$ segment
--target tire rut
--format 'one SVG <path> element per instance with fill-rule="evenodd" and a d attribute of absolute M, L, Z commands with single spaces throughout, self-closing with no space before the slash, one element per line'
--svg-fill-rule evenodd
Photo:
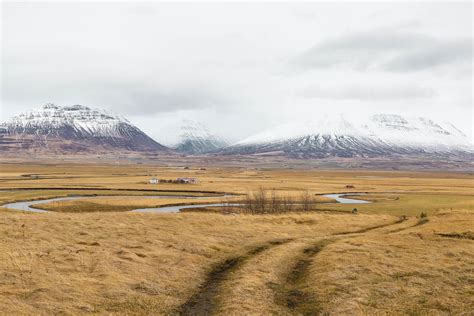
<path fill-rule="evenodd" d="M 408 219 L 404 218 L 401 218 L 397 220 L 397 221 L 385 224 L 378 225 L 361 229 L 353 231 L 347 231 L 333 234 L 333 236 L 338 236 L 354 234 L 359 234 L 364 233 L 377 229 L 387 227 L 394 225 L 396 225 L 402 223 Z"/>
<path fill-rule="evenodd" d="M 353 231 L 344 232 L 333 234 L 334 238 L 322 240 L 311 246 L 304 249 L 301 257 L 292 268 L 286 279 L 286 283 L 280 286 L 275 296 L 280 304 L 284 304 L 286 308 L 288 308 L 292 314 L 295 313 L 305 315 L 313 315 L 324 314 L 325 311 L 316 297 L 304 291 L 301 287 L 307 273 L 314 259 L 314 257 L 322 251 L 324 247 L 334 242 L 346 239 L 354 236 L 341 237 L 345 235 L 362 234 L 377 229 L 399 224 L 405 222 L 407 219 L 403 217 L 394 222 L 374 226 Z"/>
<path fill-rule="evenodd" d="M 474 240 L 474 234 L 470 232 L 466 232 L 462 233 L 436 233 L 436 235 L 442 237 L 446 238 L 463 239 L 470 240 Z"/>
<path fill-rule="evenodd" d="M 206 281 L 200 286 L 199 291 L 189 298 L 180 308 L 178 314 L 181 315 L 211 315 L 217 306 L 216 297 L 219 293 L 221 283 L 226 280 L 228 275 L 239 268 L 244 263 L 254 256 L 259 254 L 272 247 L 292 241 L 292 239 L 272 240 L 266 244 L 256 247 L 247 252 L 246 255 L 229 258 L 215 266 L 207 276 Z"/>
<path fill-rule="evenodd" d="M 218 305 L 216 299 L 220 292 L 221 284 L 228 279 L 228 275 L 236 270 L 251 258 L 265 251 L 274 246 L 280 245 L 291 241 L 294 239 L 281 239 L 272 241 L 254 248 L 243 255 L 229 258 L 215 266 L 209 273 L 197 292 L 188 299 L 179 309 L 178 315 L 211 315 Z M 317 299 L 300 289 L 301 282 L 303 281 L 314 258 L 324 247 L 331 243 L 345 238 L 340 237 L 336 237 L 318 241 L 318 242 L 304 249 L 300 259 L 295 264 L 286 278 L 285 283 L 278 287 L 276 295 L 280 303 L 293 312 L 299 312 L 305 315 L 311 315 L 323 313 L 324 311 L 318 303 Z M 406 220 L 401 218 L 395 222 L 374 226 L 353 231 L 344 232 L 333 234 L 333 236 L 341 236 L 355 234 L 361 234 L 372 230 L 402 223 Z"/>
<path fill-rule="evenodd" d="M 398 228 L 399 229 L 392 230 L 386 233 L 388 233 L 388 234 L 400 232 L 412 228 L 427 224 L 430 221 L 427 219 L 421 219 L 414 224 L 410 226 Z"/>
<path fill-rule="evenodd" d="M 324 311 L 315 297 L 310 295 L 301 289 L 301 283 L 303 282 L 315 256 L 326 246 L 337 239 L 327 239 L 318 242 L 311 246 L 304 249 L 302 255 L 293 267 L 287 276 L 285 284 L 281 285 L 277 291 L 276 297 L 278 302 L 288 309 L 289 309 L 291 314 L 296 313 L 306 315 L 316 315 L 324 312 Z"/>

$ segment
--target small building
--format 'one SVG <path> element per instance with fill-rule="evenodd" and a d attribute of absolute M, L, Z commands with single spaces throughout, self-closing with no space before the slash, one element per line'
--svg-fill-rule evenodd
<path fill-rule="evenodd" d="M 158 184 L 159 183 L 159 179 L 153 177 L 153 179 L 152 177 L 149 181 L 150 184 Z"/>
<path fill-rule="evenodd" d="M 193 184 L 197 184 L 199 182 L 198 179 L 194 178 L 186 177 L 182 178 L 178 178 L 175 180 L 179 183 Z"/>

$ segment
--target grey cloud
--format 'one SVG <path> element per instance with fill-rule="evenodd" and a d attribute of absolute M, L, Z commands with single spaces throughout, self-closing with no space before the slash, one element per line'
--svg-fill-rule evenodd
<path fill-rule="evenodd" d="M 369 70 L 396 71 L 417 71 L 442 65 L 472 60 L 472 39 L 446 40 L 416 33 L 406 33 L 380 30 L 362 33 L 355 33 L 324 41 L 299 56 L 295 63 L 304 68 L 320 68 L 345 67 L 363 71 Z"/>
<path fill-rule="evenodd" d="M 307 98 L 316 98 L 327 99 L 346 100 L 373 101 L 383 101 L 411 99 L 430 98 L 436 96 L 433 90 L 416 86 L 388 86 L 366 85 L 350 85 L 352 86 L 332 87 L 313 86 L 305 89 L 301 92 L 301 95 Z"/>
<path fill-rule="evenodd" d="M 130 91 L 127 93 L 125 98 L 129 102 L 118 102 L 118 109 L 125 113 L 130 112 L 133 114 L 146 115 L 183 110 L 200 110 L 224 105 L 229 103 L 229 101 L 213 93 L 200 90 L 188 90 L 184 89 L 180 90 L 162 91 L 158 89 L 145 91 L 141 90 Z"/>
<path fill-rule="evenodd" d="M 123 78 L 114 73 L 94 78 L 89 78 L 79 73 L 76 80 L 72 80 L 65 74 L 59 73 L 55 74 L 58 81 L 45 81 L 40 79 L 47 73 L 47 67 L 37 67 L 37 71 L 29 79 L 36 83 L 27 88 L 29 92 L 25 94 L 24 79 L 28 76 L 10 64 L 8 68 L 8 73 L 22 73 L 18 76 L 5 76 L 9 80 L 3 80 L 3 88 L 2 103 L 6 104 L 13 103 L 23 103 L 26 108 L 48 102 L 53 102 L 63 105 L 79 103 L 86 105 L 105 108 L 121 114 L 143 116 L 182 110 L 200 110 L 224 106 L 231 106 L 233 102 L 231 98 L 216 90 L 204 84 L 194 86 L 189 84 L 163 84 L 154 81 L 154 78 Z"/>
<path fill-rule="evenodd" d="M 472 60 L 472 39 L 466 39 L 457 41 L 433 43 L 430 49 L 419 49 L 407 52 L 394 58 L 385 65 L 387 70 L 396 71 L 413 71 L 425 69 L 440 65 L 452 63 Z"/>

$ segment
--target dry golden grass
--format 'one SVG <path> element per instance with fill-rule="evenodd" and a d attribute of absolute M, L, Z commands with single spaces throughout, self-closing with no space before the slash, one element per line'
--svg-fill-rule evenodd
<path fill-rule="evenodd" d="M 326 170 L 286 170 L 262 169 L 258 170 L 239 168 L 229 168 L 207 167 L 205 171 L 198 168 L 185 169 L 174 167 L 159 167 L 143 165 L 109 165 L 75 164 L 53 165 L 40 164 L 36 165 L 12 164 L 0 164 L 0 188 L 23 188 L 27 187 L 46 188 L 58 187 L 79 188 L 84 187 L 102 189 L 106 188 L 166 190 L 186 190 L 197 191 L 201 190 L 245 193 L 250 190 L 254 190 L 261 186 L 298 194 L 300 190 L 307 189 L 315 193 L 346 192 L 385 192 L 394 191 L 414 193 L 433 192 L 458 195 L 468 195 L 472 193 L 473 182 L 474 178 L 472 174 L 432 172 L 425 172 Z M 151 176 L 170 179 L 183 176 L 196 177 L 201 180 L 198 185 L 175 184 L 165 184 L 151 185 L 147 183 Z M 39 174 L 39 179 L 30 179 L 20 175 Z M 354 185 L 354 189 L 346 189 L 346 185 Z"/>
<path fill-rule="evenodd" d="M 322 214 L 275 216 L 227 216 L 215 214 L 140 214 L 136 213 L 38 214 L 15 212 L 2 212 L 0 223 L 0 270 L 5 272 L 0 275 L 0 309 L 6 313 L 21 311 L 28 313 L 77 313 L 91 311 L 100 312 L 159 313 L 176 310 L 198 287 L 211 266 L 229 256 L 243 253 L 249 248 L 278 238 L 306 236 L 321 236 L 349 229 L 356 229 L 394 220 L 388 216 L 368 215 L 334 215 Z"/>
<path fill-rule="evenodd" d="M 472 239 L 474 222 L 473 175 L 455 173 L 310 170 L 252 170 L 240 168 L 208 168 L 204 170 L 138 165 L 95 165 L 66 164 L 60 165 L 2 164 L 0 168 L 0 189 L 18 189 L 0 192 L 0 204 L 20 200 L 30 200 L 71 195 L 110 195 L 114 196 L 50 203 L 41 207 L 59 212 L 43 213 L 27 213 L 0 209 L 0 311 L 4 314 L 174 314 L 194 306 L 220 314 L 315 314 L 327 311 L 334 314 L 467 314 L 474 309 L 473 290 L 474 243 Z M 298 196 L 306 188 L 313 194 L 340 192 L 371 192 L 367 197 L 376 203 L 359 205 L 318 204 L 321 209 L 349 211 L 356 206 L 360 214 L 315 212 L 272 215 L 226 215 L 202 212 L 171 214 L 151 214 L 120 212 L 128 209 L 180 203 L 206 203 L 220 200 L 213 197 L 197 200 L 177 198 L 153 199 L 142 195 L 184 194 L 207 195 L 211 192 L 245 193 L 261 188 L 274 188 L 284 195 Z M 170 184 L 150 185 L 146 183 L 150 176 L 165 178 L 194 175 L 202 181 L 197 185 Z M 427 221 L 420 225 L 420 212 L 428 213 Z M 29 179 L 25 174 L 40 174 L 40 180 Z M 399 215 L 408 215 L 407 221 L 398 222 Z M 355 189 L 346 189 L 345 185 L 354 185 Z"/>
<path fill-rule="evenodd" d="M 468 314 L 474 310 L 474 241 L 438 237 L 437 232 L 456 232 L 473 231 L 474 223 L 474 212 L 442 214 L 430 218 L 427 224 L 391 234 L 370 234 L 329 244 L 313 261 L 307 278 L 302 287 L 321 303 L 323 310 L 338 314 L 371 314 L 378 313 L 401 314 Z"/>
<path fill-rule="evenodd" d="M 354 196 L 354 198 L 363 199 L 375 202 L 376 203 L 354 205 L 330 204 L 326 204 L 319 207 L 337 210 L 349 211 L 355 207 L 362 213 L 377 214 L 383 213 L 398 216 L 404 215 L 411 216 L 418 216 L 423 212 L 432 215 L 445 210 L 457 209 L 474 210 L 474 198 L 472 194 L 468 195 L 437 193 L 421 193 L 403 194 L 386 193 L 384 194 L 370 194 L 362 196 Z"/>
<path fill-rule="evenodd" d="M 298 239 L 273 248 L 252 259 L 241 268 L 238 273 L 233 274 L 222 286 L 221 294 L 218 298 L 220 302 L 218 313 L 225 314 L 290 314 L 291 312 L 284 303 L 285 298 L 282 292 L 283 285 L 295 262 L 296 257 L 304 251 L 311 239 Z"/>

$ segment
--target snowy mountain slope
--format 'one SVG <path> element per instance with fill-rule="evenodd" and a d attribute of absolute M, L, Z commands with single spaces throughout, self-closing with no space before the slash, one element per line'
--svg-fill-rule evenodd
<path fill-rule="evenodd" d="M 97 146 L 111 149 L 115 148 L 123 150 L 140 151 L 156 151 L 167 150 L 167 148 L 156 142 L 124 118 L 116 115 L 93 109 L 80 105 L 66 106 L 62 107 L 51 103 L 13 117 L 0 125 L 3 130 L 3 136 L 22 143 L 22 147 L 32 147 L 45 147 L 56 145 L 67 150 L 81 150 L 93 149 Z"/>
<path fill-rule="evenodd" d="M 228 145 L 224 140 L 210 133 L 206 127 L 200 123 L 190 120 L 184 120 L 182 125 L 180 129 L 181 130 L 179 143 L 173 147 L 176 151 L 188 154 L 202 154 L 207 153 L 214 152 Z"/>
<path fill-rule="evenodd" d="M 281 152 L 292 156 L 305 157 L 320 157 L 335 156 L 342 157 L 365 156 L 375 156 L 395 154 L 440 153 L 472 152 L 472 146 L 467 137 L 453 125 L 448 123 L 440 124 L 428 119 L 420 117 L 405 117 L 400 115 L 386 114 L 377 114 L 362 120 L 349 120 L 341 115 L 336 117 L 324 116 L 317 119 L 300 122 L 293 122 L 279 126 L 243 140 L 225 149 L 224 153 L 245 154 L 253 154 L 273 152 Z"/>
<path fill-rule="evenodd" d="M 399 115 L 378 114 L 371 117 L 369 121 L 362 125 L 361 129 L 391 145 L 412 148 L 421 148 L 425 150 L 434 152 L 454 150 L 468 150 L 472 147 L 466 135 L 449 123 L 437 123 L 429 119 L 421 117 L 403 117 Z"/>

